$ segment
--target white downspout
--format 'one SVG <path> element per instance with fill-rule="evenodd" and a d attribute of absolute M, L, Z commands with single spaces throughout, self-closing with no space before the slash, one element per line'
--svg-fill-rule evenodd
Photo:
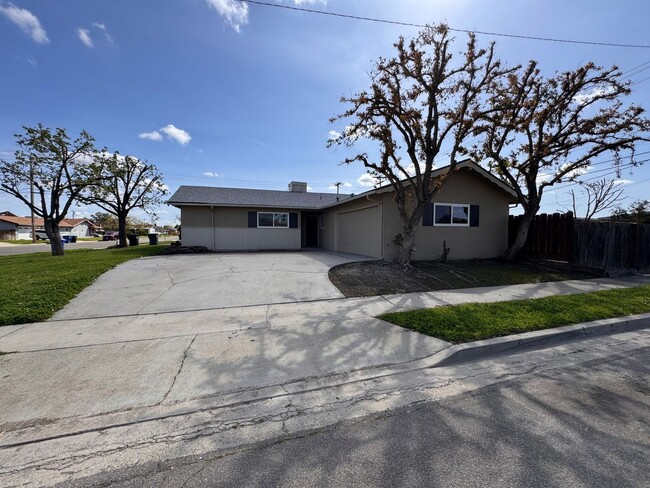
<path fill-rule="evenodd" d="M 215 234 L 214 213 L 214 206 L 211 205 L 211 223 L 212 243 L 212 251 L 216 251 Z"/>

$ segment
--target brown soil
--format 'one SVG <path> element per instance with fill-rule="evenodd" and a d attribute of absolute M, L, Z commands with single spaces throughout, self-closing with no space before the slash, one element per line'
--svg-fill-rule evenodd
<path fill-rule="evenodd" d="M 414 261 L 410 267 L 405 268 L 396 264 L 382 261 L 371 261 L 347 263 L 331 268 L 328 275 L 332 283 L 347 297 L 354 297 L 465 288 L 556 281 L 575 279 L 583 279 L 604 276 L 600 273 L 574 267 L 564 263 L 548 261 L 528 261 L 513 263 L 500 260 L 462 260 L 445 263 L 428 261 Z"/>

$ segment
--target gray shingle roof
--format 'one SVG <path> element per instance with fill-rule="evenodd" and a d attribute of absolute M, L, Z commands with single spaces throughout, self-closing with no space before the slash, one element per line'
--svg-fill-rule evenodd
<path fill-rule="evenodd" d="M 212 187 L 195 186 L 180 186 L 168 201 L 169 204 L 177 206 L 185 204 L 190 205 L 246 206 L 259 207 L 294 208 L 301 209 L 318 209 L 333 204 L 337 202 L 337 195 L 330 193 L 304 193 L 285 191 Z M 347 199 L 350 195 L 339 195 L 339 201 Z"/>

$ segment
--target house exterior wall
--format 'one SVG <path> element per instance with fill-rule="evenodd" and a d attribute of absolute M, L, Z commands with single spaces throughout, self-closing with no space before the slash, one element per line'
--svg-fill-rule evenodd
<path fill-rule="evenodd" d="M 71 235 L 74 235 L 80 237 L 90 237 L 92 236 L 91 229 L 88 223 L 84 222 L 81 223 L 73 227 L 71 231 Z"/>
<path fill-rule="evenodd" d="M 301 248 L 300 212 L 293 209 L 271 208 L 255 208 L 219 207 L 181 206 L 181 241 L 184 246 L 204 246 L 213 251 L 268 250 L 295 250 Z M 248 227 L 248 212 L 273 212 L 298 213 L 298 228 L 266 228 Z"/>
<path fill-rule="evenodd" d="M 17 226 L 16 229 L 16 239 L 22 240 L 20 239 L 30 240 L 32 239 L 31 232 L 31 226 Z"/>
<path fill-rule="evenodd" d="M 18 239 L 17 234 L 17 227 L 15 224 L 3 221 L 0 221 L 0 240 L 13 240 Z"/>
<path fill-rule="evenodd" d="M 499 257 L 507 248 L 507 234 L 509 199 L 503 192 L 485 182 L 485 180 L 469 171 L 461 170 L 453 174 L 432 202 L 441 203 L 475 205 L 479 205 L 479 225 L 475 227 L 459 227 L 423 226 L 421 220 L 418 226 L 413 260 L 429 260 L 438 259 L 442 253 L 444 240 L 450 250 L 448 259 L 466 259 Z M 393 198 L 393 191 L 381 194 L 373 195 L 368 199 L 362 198 L 328 209 L 325 214 L 325 229 L 323 229 L 323 247 L 330 250 L 337 250 L 336 222 L 342 212 L 360 209 L 374 204 L 378 206 L 378 212 L 382 225 L 380 231 L 381 250 L 377 256 L 386 260 L 394 260 L 397 255 L 397 246 L 393 241 L 396 235 L 402 232 L 399 214 Z"/>

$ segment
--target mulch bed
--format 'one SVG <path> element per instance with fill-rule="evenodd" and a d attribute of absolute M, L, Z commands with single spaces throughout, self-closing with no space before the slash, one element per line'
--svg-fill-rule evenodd
<path fill-rule="evenodd" d="M 403 293 L 517 284 L 546 282 L 576 279 L 585 279 L 604 276 L 601 272 L 582 269 L 564 263 L 549 261 L 526 261 L 514 263 L 496 259 L 489 260 L 461 260 L 444 263 L 433 261 L 414 261 L 410 267 L 403 267 L 394 263 L 381 261 L 371 261 L 347 263 L 332 268 L 329 272 L 330 281 L 347 297 L 356 297 Z"/>

